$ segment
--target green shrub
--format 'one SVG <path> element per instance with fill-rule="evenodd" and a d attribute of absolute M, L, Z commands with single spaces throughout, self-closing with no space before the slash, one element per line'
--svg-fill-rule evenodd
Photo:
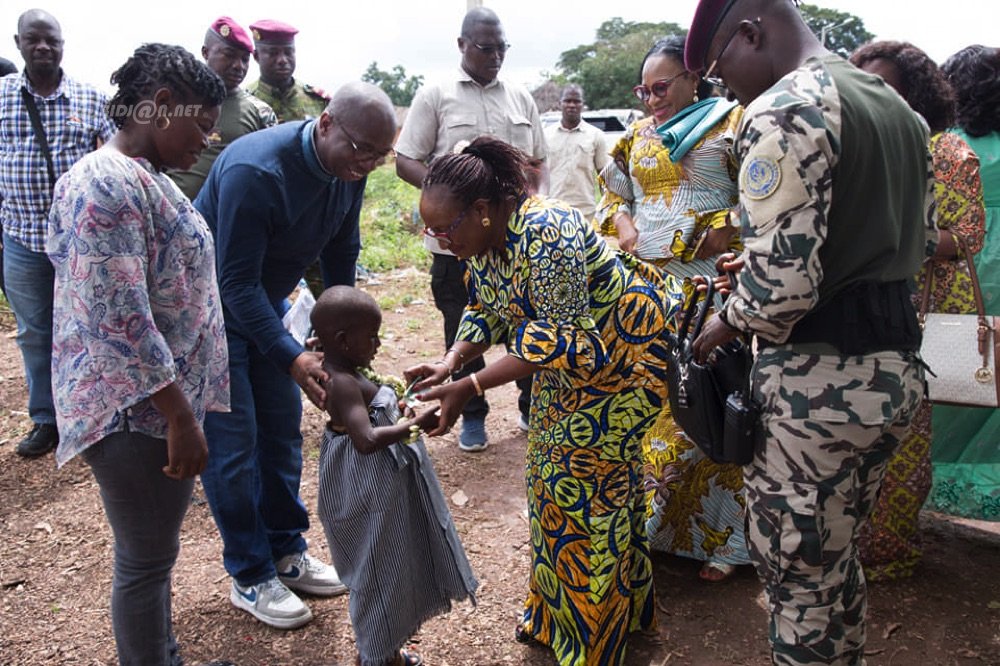
<path fill-rule="evenodd" d="M 369 271 L 381 272 L 408 267 L 427 268 L 430 264 L 430 253 L 424 248 L 420 225 L 413 222 L 413 211 L 419 199 L 419 191 L 396 176 L 394 163 L 388 163 L 369 174 L 360 222 L 362 247 L 359 263 Z"/>

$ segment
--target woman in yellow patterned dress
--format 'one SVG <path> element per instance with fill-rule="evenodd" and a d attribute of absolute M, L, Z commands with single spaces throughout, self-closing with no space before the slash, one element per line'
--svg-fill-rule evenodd
<path fill-rule="evenodd" d="M 953 125 L 955 104 L 952 90 L 936 64 L 923 51 L 906 42 L 884 41 L 864 45 L 851 56 L 851 62 L 867 72 L 879 75 L 903 97 L 913 109 L 924 117 L 931 129 L 930 149 L 933 159 L 939 231 L 937 250 L 931 272 L 925 264 L 917 277 L 918 289 L 913 301 L 918 308 L 926 280 L 932 279 L 932 312 L 975 313 L 972 285 L 965 265 L 963 252 L 957 248 L 955 237 L 960 235 L 973 254 L 983 247 L 985 232 L 985 215 L 978 159 L 971 147 L 956 134 L 944 131 Z M 890 459 L 877 502 L 869 520 L 860 531 L 857 547 L 868 580 L 905 578 L 912 575 L 922 553 L 917 517 L 932 487 L 932 407 L 925 400 L 915 414 L 910 432 Z"/>
<path fill-rule="evenodd" d="M 716 275 L 715 260 L 721 252 L 740 249 L 735 227 L 729 225 L 729 211 L 737 202 L 736 168 L 731 148 L 743 111 L 735 102 L 709 96 L 712 87 L 684 69 L 684 37 L 674 36 L 659 40 L 649 51 L 640 66 L 640 82 L 633 91 L 648 108 L 650 116 L 635 123 L 612 150 L 612 160 L 599 177 L 603 194 L 597 217 L 604 233 L 617 235 L 621 248 L 681 279 L 701 274 Z M 732 573 L 737 564 L 750 564 L 745 540 L 742 468 L 734 465 L 720 465 L 711 461 L 678 429 L 666 405 L 643 443 L 648 511 L 648 532 L 651 548 L 706 562 L 699 573 L 704 580 L 719 581 Z"/>
<path fill-rule="evenodd" d="M 551 646 L 561 666 L 621 665 L 629 632 L 654 626 L 652 574 L 646 541 L 639 442 L 665 402 L 665 333 L 679 305 L 678 283 L 628 255 L 612 250 L 576 210 L 551 200 L 526 195 L 523 154 L 498 140 L 481 136 L 460 153 L 434 160 L 423 183 L 420 210 L 428 234 L 468 263 L 469 300 L 455 344 L 440 361 L 407 369 L 407 379 L 424 378 L 416 387 L 424 400 L 441 400 L 441 425 L 429 435 L 445 433 L 460 415 L 462 406 L 472 395 L 534 373 L 526 474 L 533 555 L 528 595 L 517 638 Z M 454 369 L 498 343 L 506 345 L 507 355 L 461 381 L 442 384 Z"/>

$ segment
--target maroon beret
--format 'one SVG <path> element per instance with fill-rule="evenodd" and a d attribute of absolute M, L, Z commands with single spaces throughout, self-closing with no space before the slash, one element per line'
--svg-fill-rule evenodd
<path fill-rule="evenodd" d="M 249 25 L 255 42 L 279 45 L 292 44 L 294 41 L 294 36 L 298 33 L 297 29 L 290 25 L 276 20 L 261 20 Z"/>
<path fill-rule="evenodd" d="M 686 39 L 684 61 L 686 69 L 693 72 L 700 72 L 707 66 L 706 59 L 708 50 L 719 27 L 736 0 L 700 0 L 697 7 Z"/>
<path fill-rule="evenodd" d="M 209 29 L 229 44 L 252 53 L 254 49 L 252 40 L 246 31 L 237 23 L 232 18 L 225 16 L 220 16 L 211 25 Z"/>

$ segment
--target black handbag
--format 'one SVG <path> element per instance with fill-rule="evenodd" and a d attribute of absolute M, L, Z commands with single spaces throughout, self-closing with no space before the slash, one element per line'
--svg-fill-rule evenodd
<path fill-rule="evenodd" d="M 706 277 L 708 288 L 703 297 L 694 291 L 685 307 L 682 322 L 676 335 L 668 334 L 668 341 L 670 361 L 667 373 L 670 406 L 674 420 L 687 436 L 714 462 L 746 465 L 753 459 L 759 412 L 750 397 L 750 377 L 752 354 L 748 344 L 740 337 L 716 348 L 707 364 L 699 364 L 694 360 L 692 345 L 702 330 L 715 290 L 712 278 Z"/>

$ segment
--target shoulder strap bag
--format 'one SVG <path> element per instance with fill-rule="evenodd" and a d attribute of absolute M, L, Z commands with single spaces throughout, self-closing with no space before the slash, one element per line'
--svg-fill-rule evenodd
<path fill-rule="evenodd" d="M 918 317 L 923 336 L 919 354 L 930 369 L 927 379 L 927 397 L 931 403 L 997 408 L 1000 404 L 1000 367 L 996 364 L 1000 353 L 1000 317 L 987 316 L 973 257 L 964 239 L 956 235 L 956 241 L 964 254 L 973 286 L 976 314 L 956 314 L 928 312 L 932 285 L 933 272 L 928 266 Z"/>
<path fill-rule="evenodd" d="M 50 187 L 54 187 L 56 182 L 55 171 L 47 138 L 41 120 L 39 111 L 35 103 L 33 95 L 25 87 L 21 87 L 21 93 L 28 112 L 35 135 L 40 147 L 45 160 L 50 181 Z"/>

